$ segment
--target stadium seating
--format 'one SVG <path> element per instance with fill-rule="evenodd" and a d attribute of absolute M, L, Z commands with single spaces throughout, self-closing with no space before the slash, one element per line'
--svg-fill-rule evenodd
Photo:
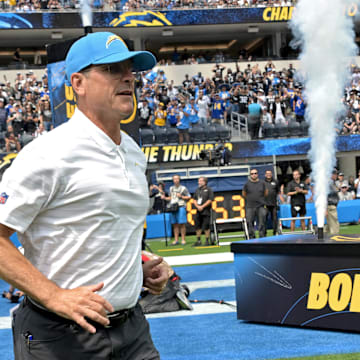
<path fill-rule="evenodd" d="M 288 125 L 283 123 L 277 123 L 279 124 L 275 124 L 274 128 L 274 132 L 273 136 L 276 137 L 288 137 L 289 135 Z"/>
<path fill-rule="evenodd" d="M 200 126 L 195 126 L 197 127 L 190 128 L 189 133 L 191 142 L 197 143 L 206 141 L 206 133 L 204 127 Z"/>
<path fill-rule="evenodd" d="M 0 148 L 3 149 L 5 148 L 5 132 L 0 132 Z"/>
<path fill-rule="evenodd" d="M 215 126 L 217 134 L 217 139 L 215 140 L 222 141 L 229 141 L 231 137 L 231 131 L 229 127 L 225 125 L 215 124 Z"/>
<path fill-rule="evenodd" d="M 209 142 L 216 142 L 218 139 L 218 135 L 216 126 L 212 124 L 213 125 L 208 126 L 206 130 L 206 141 Z"/>
<path fill-rule="evenodd" d="M 273 137 L 274 135 L 274 124 L 269 123 L 265 123 L 263 126 L 262 131 L 263 129 L 263 137 L 266 138 Z"/>
<path fill-rule="evenodd" d="M 167 137 L 167 141 L 165 141 L 169 144 L 178 144 L 179 142 L 178 130 L 175 128 L 170 127 L 166 129 Z"/>
<path fill-rule="evenodd" d="M 163 144 L 167 142 L 167 130 L 164 126 L 164 128 L 154 128 L 153 130 L 155 138 L 155 142 Z"/>
<path fill-rule="evenodd" d="M 140 130 L 140 134 L 141 144 L 144 145 L 151 145 L 153 144 L 155 140 L 155 136 L 153 131 L 152 129 L 142 128 Z"/>
<path fill-rule="evenodd" d="M 309 135 L 309 123 L 305 121 L 304 121 L 300 123 L 301 131 L 301 136 L 304 136 L 305 137 Z"/>
<path fill-rule="evenodd" d="M 302 135 L 302 131 L 301 127 L 299 123 L 295 121 L 291 121 L 288 126 L 289 132 L 289 136 L 294 137 L 298 137 Z"/>
<path fill-rule="evenodd" d="M 20 142 L 22 146 L 23 147 L 29 143 L 33 140 L 34 140 L 34 137 L 32 135 L 25 133 L 21 135 Z"/>

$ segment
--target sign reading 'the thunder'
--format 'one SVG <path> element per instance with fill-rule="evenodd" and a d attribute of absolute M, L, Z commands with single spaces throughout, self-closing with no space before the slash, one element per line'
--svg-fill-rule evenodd
<path fill-rule="evenodd" d="M 148 163 L 169 162 L 186 161 L 195 160 L 199 160 L 199 155 L 201 151 L 206 150 L 211 150 L 216 148 L 219 144 L 185 144 L 183 145 L 174 145 L 152 146 L 143 147 L 142 149 L 146 157 Z M 233 147 L 232 143 L 225 143 L 224 145 L 232 152 Z"/>

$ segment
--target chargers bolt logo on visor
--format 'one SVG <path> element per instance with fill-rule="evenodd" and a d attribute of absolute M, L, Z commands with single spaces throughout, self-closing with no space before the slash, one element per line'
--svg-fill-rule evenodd
<path fill-rule="evenodd" d="M 106 48 L 109 48 L 110 44 L 114 41 L 118 40 L 122 42 L 126 47 L 126 45 L 123 39 L 119 36 L 115 35 L 110 35 L 112 36 L 109 36 L 106 42 Z"/>

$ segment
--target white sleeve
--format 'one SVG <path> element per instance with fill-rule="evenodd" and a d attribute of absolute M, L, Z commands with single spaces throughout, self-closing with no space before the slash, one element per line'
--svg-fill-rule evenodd
<path fill-rule="evenodd" d="M 21 233 L 25 232 L 26 230 L 41 210 L 49 201 L 54 190 L 55 174 L 56 170 L 54 163 L 48 165 L 46 160 L 40 158 L 30 151 L 24 148 L 6 171 L 0 184 L 0 223 L 1 223 Z"/>

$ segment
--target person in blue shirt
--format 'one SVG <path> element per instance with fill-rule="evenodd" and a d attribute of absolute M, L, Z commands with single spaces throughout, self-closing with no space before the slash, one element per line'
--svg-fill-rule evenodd
<path fill-rule="evenodd" d="M 292 86 L 292 83 L 290 83 L 288 89 L 287 87 L 286 96 L 287 97 L 290 107 L 290 108 L 292 112 L 294 108 L 293 103 L 294 103 L 295 91 Z"/>
<path fill-rule="evenodd" d="M 198 106 L 195 102 L 195 100 L 192 96 L 190 99 L 190 102 L 187 103 L 184 109 L 184 116 L 188 117 L 189 121 L 191 127 L 196 126 L 199 122 L 198 112 L 199 110 Z"/>
<path fill-rule="evenodd" d="M 170 101 L 170 102 L 167 109 L 167 116 L 168 124 L 172 127 L 176 127 L 178 120 L 179 112 L 178 103 L 176 99 L 174 99 Z"/>
<path fill-rule="evenodd" d="M 153 111 L 155 110 L 154 98 L 151 94 L 151 91 L 149 90 L 148 89 L 145 93 L 144 98 L 147 100 L 149 108 Z"/>
<path fill-rule="evenodd" d="M 305 103 L 302 94 L 301 90 L 298 90 L 294 98 L 293 106 L 293 110 L 295 114 L 296 118 L 296 121 L 300 123 L 303 121 L 304 121 L 305 109 Z"/>
<path fill-rule="evenodd" d="M 5 107 L 7 114 L 8 117 L 12 111 L 11 109 L 15 108 L 14 107 L 15 101 L 14 97 L 9 97 L 9 102 Z"/>
<path fill-rule="evenodd" d="M 224 101 L 221 99 L 219 94 L 217 93 L 214 98 L 212 98 L 211 110 L 211 114 L 212 122 L 219 123 L 223 125 L 224 125 L 224 120 L 226 117 L 226 109 Z"/>
<path fill-rule="evenodd" d="M 44 98 L 42 97 L 46 96 L 50 97 L 50 93 L 48 87 L 48 85 L 46 84 L 44 84 L 41 92 L 40 93 L 40 98 Z"/>
<path fill-rule="evenodd" d="M 154 68 L 145 75 L 145 78 L 152 83 L 156 79 L 157 75 L 157 70 L 158 69 Z"/>
<path fill-rule="evenodd" d="M 228 90 L 227 92 L 227 87 L 222 85 L 220 93 L 220 97 L 225 103 L 225 105 L 227 109 L 230 107 L 230 94 Z"/>
<path fill-rule="evenodd" d="M 165 85 L 167 80 L 167 78 L 164 72 L 164 70 L 159 70 L 155 79 L 155 82 L 161 85 Z"/>
<path fill-rule="evenodd" d="M 181 145 L 184 141 L 184 139 L 186 143 L 190 143 L 190 137 L 189 133 L 190 123 L 189 116 L 185 116 L 184 112 L 184 108 L 185 104 L 181 104 L 179 107 L 178 118 L 177 116 L 178 121 L 176 126 L 178 130 L 179 138 L 179 144 Z"/>
<path fill-rule="evenodd" d="M 280 85 L 280 79 L 278 73 L 274 72 L 273 73 L 272 86 L 275 88 Z"/>
<path fill-rule="evenodd" d="M 261 106 L 257 103 L 257 99 L 258 98 L 255 97 L 251 98 L 251 102 L 248 107 L 248 128 L 251 139 L 257 139 L 259 136 L 259 131 L 261 123 L 261 118 L 262 110 Z"/>

